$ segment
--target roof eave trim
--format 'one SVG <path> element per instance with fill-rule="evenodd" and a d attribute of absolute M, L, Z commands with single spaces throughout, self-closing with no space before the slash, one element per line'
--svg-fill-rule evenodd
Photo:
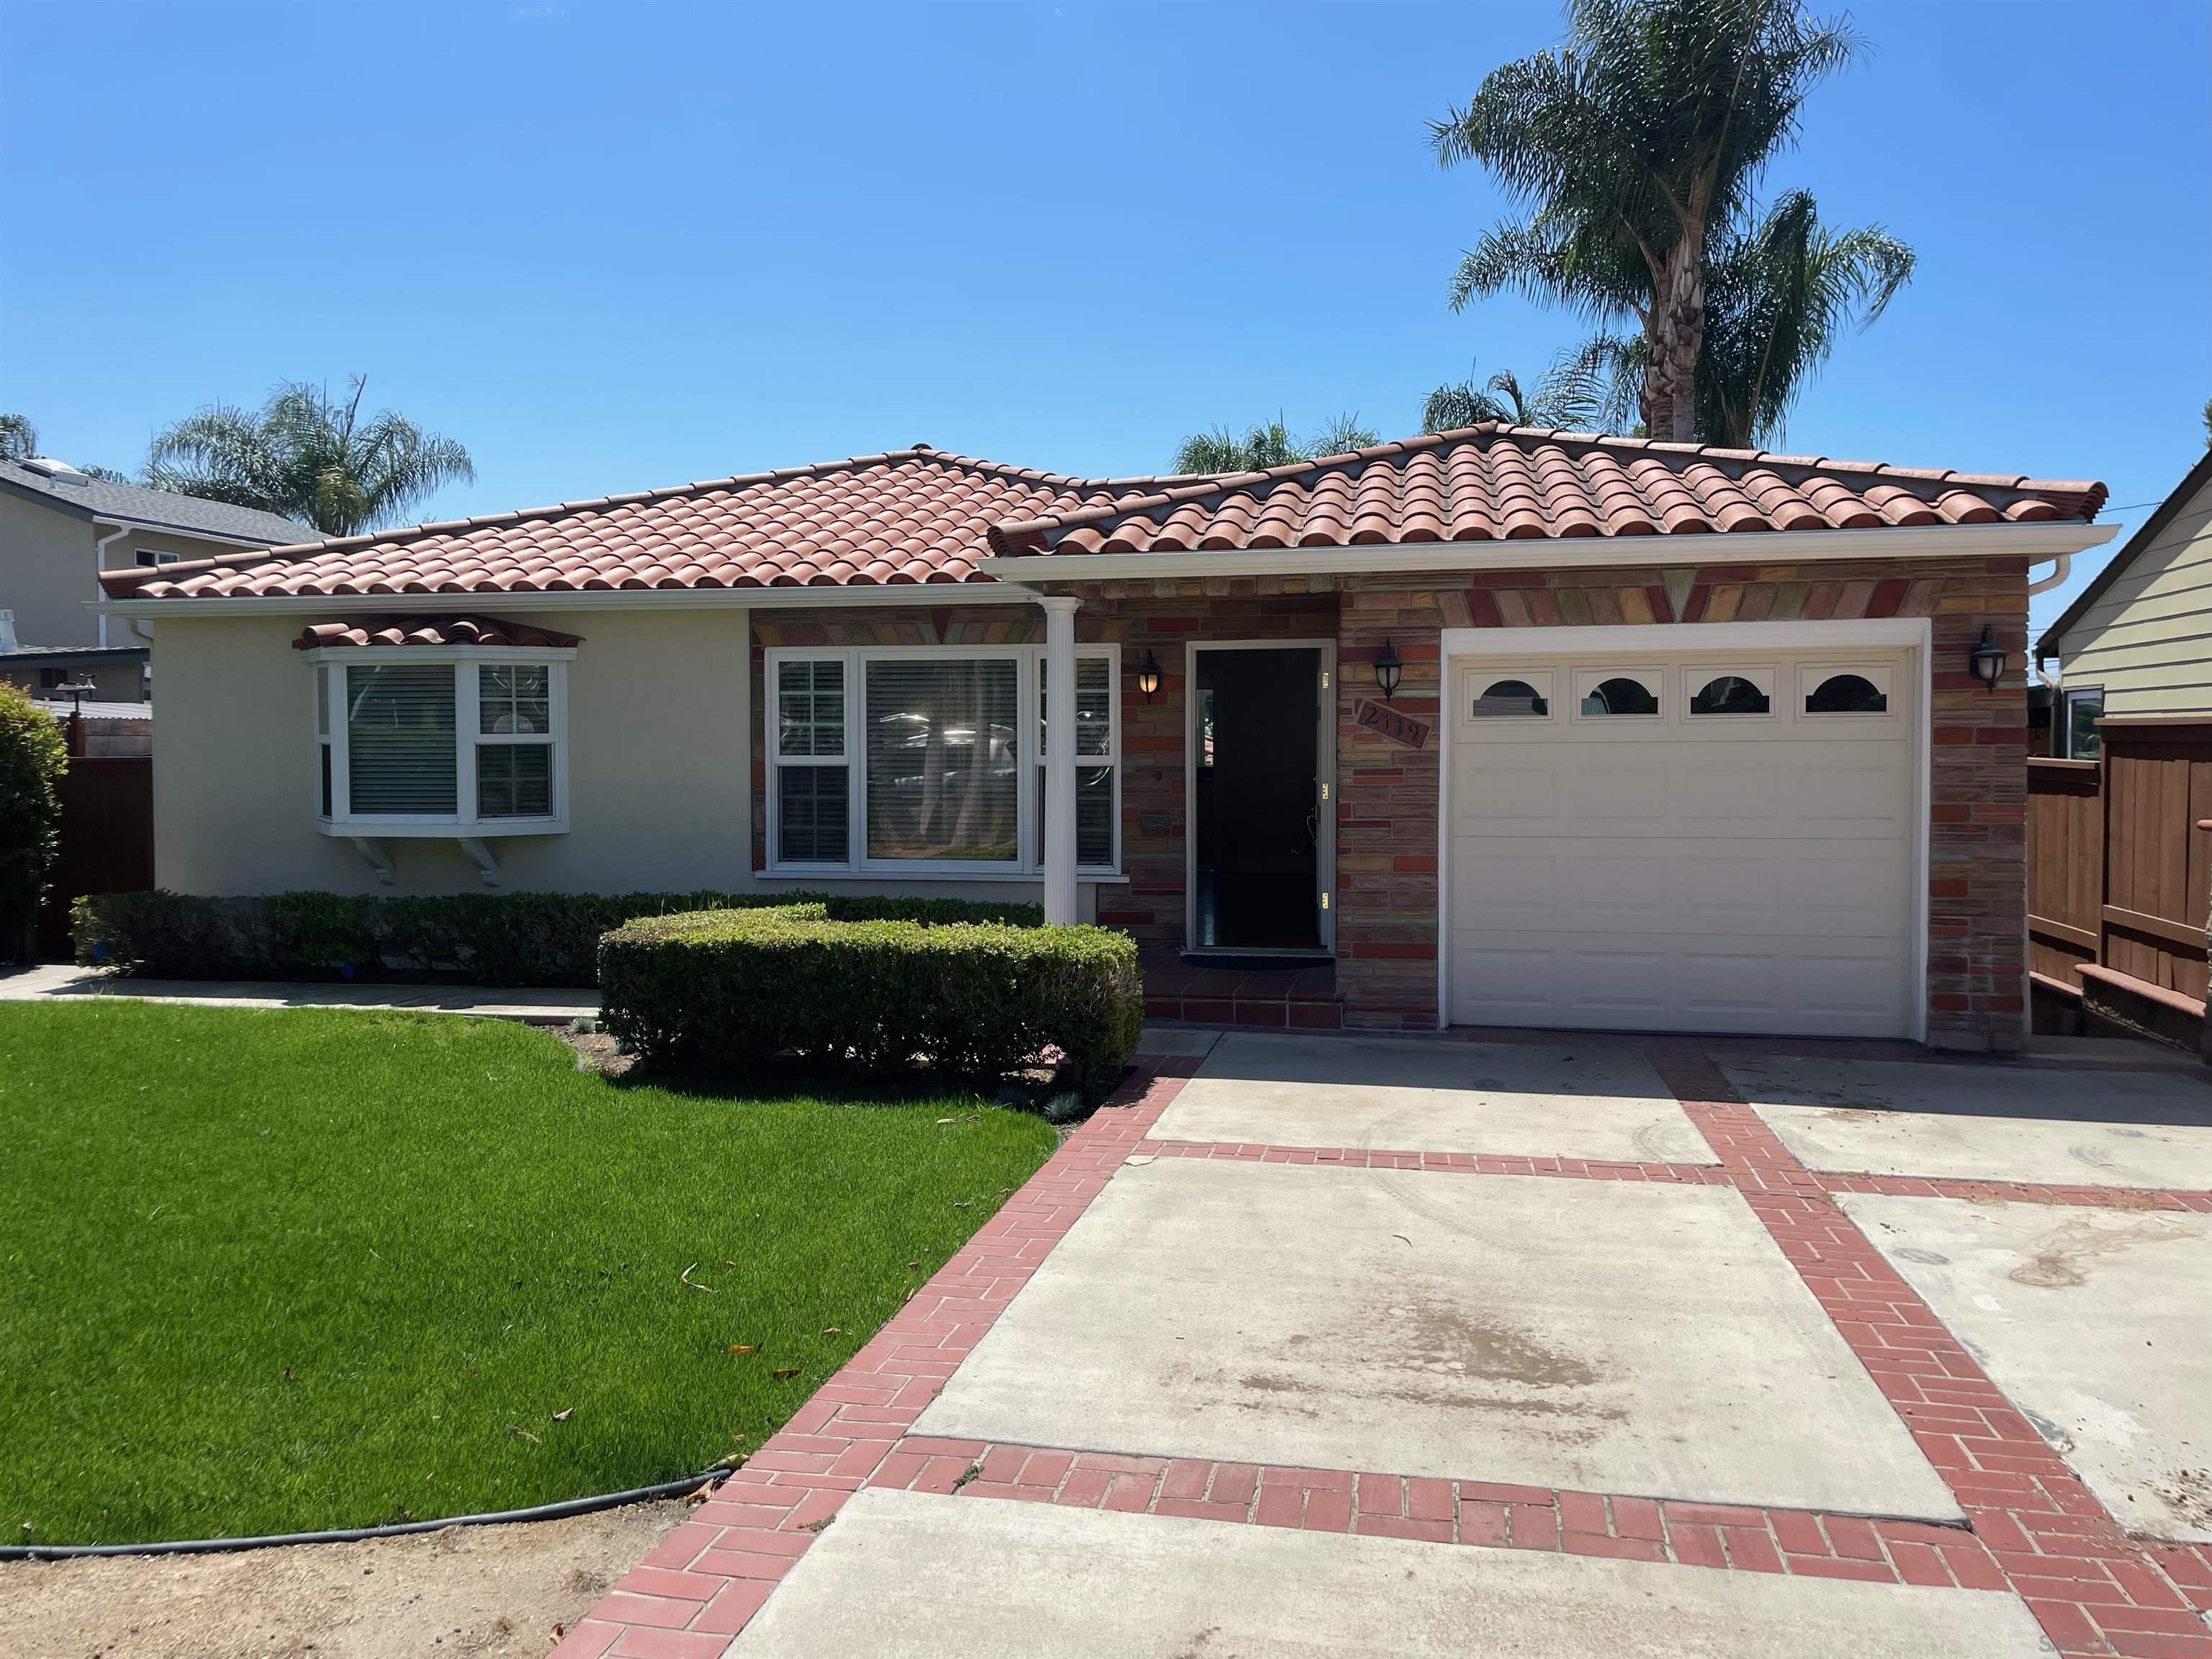
<path fill-rule="evenodd" d="M 604 611 L 816 609 L 853 607 L 946 609 L 969 606 L 1036 604 L 1042 595 L 1021 585 L 990 580 L 884 585 L 803 586 L 674 589 L 626 589 L 148 599 L 131 598 L 86 602 L 94 613 L 132 619 L 316 616 L 320 617 L 477 614 L 500 615 Z"/>
<path fill-rule="evenodd" d="M 1028 582 L 1256 575 L 1396 574 L 1548 568 L 1638 568 L 2009 556 L 2037 562 L 2081 551 L 2112 539 L 2116 527 L 2071 521 L 1867 529 L 1385 544 L 1296 549 L 1252 549 L 1152 553 L 1022 555 L 984 559 L 977 568 L 1002 580 Z"/>

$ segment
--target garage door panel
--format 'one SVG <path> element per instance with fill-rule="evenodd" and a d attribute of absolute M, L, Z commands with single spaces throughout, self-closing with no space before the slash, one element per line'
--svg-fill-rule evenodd
<path fill-rule="evenodd" d="M 1530 829 L 1551 823 L 1558 817 L 1557 783 L 1552 762 L 1540 752 L 1517 745 L 1499 744 L 1486 750 L 1492 759 L 1464 799 L 1454 800 L 1455 815 L 1461 823 L 1512 829 Z"/>
<path fill-rule="evenodd" d="M 1650 721 L 1462 720 L 1454 727 L 1449 969 L 1453 1019 L 1468 1023 L 1871 1036 L 1911 1034 L 1916 852 L 1912 676 L 1894 672 L 1896 718 L 1877 724 L 1804 718 L 1781 696 L 1773 718 L 1696 720 L 1678 711 Z M 1673 682 L 1727 671 L 1724 654 L 1674 666 Z M 1544 665 L 1553 685 L 1571 684 L 1586 664 L 1565 659 Z M 1797 685 L 1798 663 L 1771 655 L 1780 687 Z"/>
<path fill-rule="evenodd" d="M 1673 769 L 1671 809 L 1678 819 L 1703 827 L 1709 823 L 1729 832 L 1753 833 L 1761 827 L 1780 827 L 1784 815 L 1784 780 L 1777 775 L 1772 754 L 1735 751 L 1687 758 Z"/>
<path fill-rule="evenodd" d="M 1824 754 L 1802 759 L 1790 769 L 1789 795 L 1790 817 L 1797 822 L 1826 826 L 1832 832 L 1850 829 L 1896 834 L 1904 828 L 1904 804 L 1911 799 L 1907 778 L 1900 757 L 1893 754 L 1858 762 Z"/>
<path fill-rule="evenodd" d="M 1570 748 L 1560 752 L 1555 763 L 1563 775 L 1559 799 L 1567 821 L 1584 830 L 1598 828 L 1610 822 L 1624 826 L 1641 822 L 1650 814 L 1651 801 L 1662 797 L 1668 786 L 1667 768 L 1651 759 L 1579 753 Z"/>

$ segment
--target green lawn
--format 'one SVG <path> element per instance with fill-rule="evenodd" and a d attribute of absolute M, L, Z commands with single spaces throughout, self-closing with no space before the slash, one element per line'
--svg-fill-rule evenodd
<path fill-rule="evenodd" d="M 533 1504 L 665 1480 L 699 1470 L 771 1433 L 1051 1152 L 1045 1123 L 963 1095 L 901 1099 L 743 1098 L 619 1084 L 582 1072 L 558 1037 L 508 1024 L 432 1014 L 0 1004 L 0 1542 L 111 1542 L 353 1526 Z"/>

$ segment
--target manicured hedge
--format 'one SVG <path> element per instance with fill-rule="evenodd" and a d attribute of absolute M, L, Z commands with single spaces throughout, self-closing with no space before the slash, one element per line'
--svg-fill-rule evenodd
<path fill-rule="evenodd" d="M 1119 1079 L 1137 1043 L 1144 1005 L 1134 944 L 1124 934 L 1091 927 L 927 926 L 901 921 L 840 921 L 817 905 L 640 918 L 611 932 L 599 943 L 599 975 L 608 1029 L 653 1067 L 746 1073 L 781 1055 L 867 1071 L 907 1071 L 919 1064 L 984 1079 L 1034 1063 L 1048 1046 L 1061 1050 L 1087 1096 L 1100 1098 Z"/>
<path fill-rule="evenodd" d="M 295 892 L 250 897 L 213 897 L 154 891 L 82 897 L 71 912 L 78 963 L 160 977 L 242 979 L 453 979 L 493 986 L 592 984 L 599 939 L 607 930 L 641 916 L 811 903 L 840 918 L 902 917 L 922 924 L 989 922 L 1034 927 L 1042 924 L 1039 906 L 954 900 L 781 893 L 638 893 L 611 896 L 529 892 L 420 896 Z"/>

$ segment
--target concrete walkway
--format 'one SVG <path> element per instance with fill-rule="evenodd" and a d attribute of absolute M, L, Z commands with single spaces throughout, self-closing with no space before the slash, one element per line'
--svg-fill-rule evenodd
<path fill-rule="evenodd" d="M 119 977 L 61 963 L 0 970 L 0 1000 L 79 1000 L 88 998 L 129 999 L 165 1003 L 262 1009 L 310 1007 L 433 1011 L 562 1025 L 578 1017 L 596 1017 L 601 1010 L 595 989 L 564 988 L 507 988 L 372 983 L 182 981 Z"/>
<path fill-rule="evenodd" d="M 1549 1034 L 1482 1042 L 1222 1034 L 1150 1028 L 1142 1080 L 1091 1120 L 857 1357 L 556 1648 L 557 1656 L 1149 1655 L 1174 1659 L 1482 1653 L 1513 1659 L 2159 1654 L 2212 1659 L 2212 1369 L 2197 1332 L 2212 1298 L 2212 1194 L 2195 1178 L 2212 1143 L 2212 1090 L 2201 1070 L 2130 1060 L 2126 1048 L 2023 1064 L 1899 1060 L 1895 1045 L 1863 1050 Z"/>

